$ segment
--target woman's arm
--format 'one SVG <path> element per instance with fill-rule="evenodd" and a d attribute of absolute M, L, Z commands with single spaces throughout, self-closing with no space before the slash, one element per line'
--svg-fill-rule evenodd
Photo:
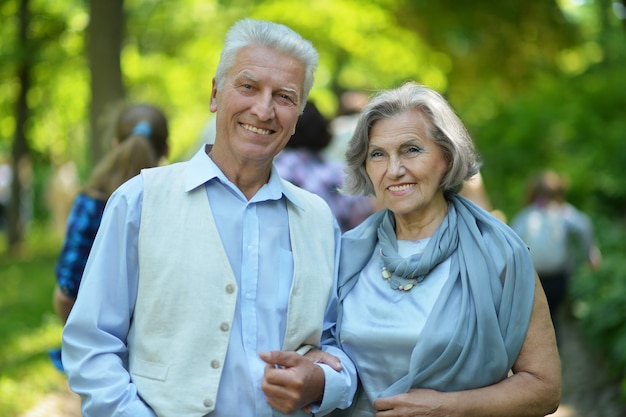
<path fill-rule="evenodd" d="M 72 308 L 75 302 L 75 298 L 70 297 L 64 294 L 63 293 L 58 284 L 55 287 L 53 297 L 53 306 L 56 314 L 61 320 L 63 324 L 65 324 Z"/>
<path fill-rule="evenodd" d="M 57 284 L 53 296 L 53 304 L 55 311 L 64 324 L 74 304 L 88 257 L 100 224 L 105 204 L 105 200 L 98 200 L 81 193 L 75 199 L 68 220 L 66 234 L 60 255 L 55 266 L 55 272 Z"/>
<path fill-rule="evenodd" d="M 536 280 L 534 303 L 528 331 L 520 353 L 512 368 L 512 376 L 491 386 L 478 389 L 448 393 L 424 389 L 414 389 L 405 394 L 375 400 L 374 407 L 381 416 L 410 416 L 485 417 L 542 417 L 554 412 L 560 403 L 561 379 L 560 360 L 556 344 L 555 335 L 545 295 L 537 275 Z"/>

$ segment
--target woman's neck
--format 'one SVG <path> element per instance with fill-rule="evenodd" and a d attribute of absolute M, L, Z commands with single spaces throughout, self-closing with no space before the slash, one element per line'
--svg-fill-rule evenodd
<path fill-rule="evenodd" d="M 395 232 L 397 240 L 409 240 L 414 241 L 432 236 L 444 219 L 448 211 L 448 200 L 442 199 L 440 204 L 436 204 L 425 211 L 418 211 L 405 215 L 396 215 L 394 212 L 395 222 Z"/>

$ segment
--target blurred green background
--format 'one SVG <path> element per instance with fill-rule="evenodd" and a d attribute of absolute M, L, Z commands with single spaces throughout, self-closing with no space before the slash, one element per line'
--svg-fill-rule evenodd
<path fill-rule="evenodd" d="M 626 275 L 624 271 L 626 184 L 623 178 L 626 153 L 626 1 L 596 0 L 421 1 L 417 0 L 318 0 L 314 2 L 289 0 L 91 0 L 0 0 L 0 164 L 12 164 L 15 179 L 7 185 L 12 191 L 0 233 L 0 408 L 13 416 L 33 403 L 28 399 L 12 400 L 16 392 L 32 391 L 35 398 L 59 382 L 46 360 L 45 349 L 56 344 L 61 334 L 49 301 L 54 283 L 53 263 L 60 247 L 66 214 L 74 191 L 87 178 L 94 163 L 108 150 L 111 135 L 105 127 L 121 100 L 153 102 L 164 108 L 170 120 L 171 146 L 169 162 L 185 159 L 194 152 L 208 120 L 211 83 L 226 29 L 239 18 L 252 17 L 282 22 L 312 41 L 322 56 L 311 98 L 330 119 L 337 114 L 340 93 L 353 90 L 369 93 L 414 79 L 444 93 L 468 127 L 484 160 L 483 175 L 492 203 L 510 218 L 522 207 L 526 179 L 540 169 L 551 168 L 566 174 L 570 182 L 568 200 L 592 216 L 606 263 L 598 273 L 582 269 L 572 284 L 571 307 L 589 338 L 608 359 L 626 394 Z M 75 183 L 63 184 L 68 172 L 77 174 Z M 39 381 L 33 389 L 33 375 L 49 375 Z"/>

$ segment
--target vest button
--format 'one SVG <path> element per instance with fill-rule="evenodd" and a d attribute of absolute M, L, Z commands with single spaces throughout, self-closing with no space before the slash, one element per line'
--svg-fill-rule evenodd
<path fill-rule="evenodd" d="M 226 291 L 226 293 L 230 294 L 234 293 L 235 289 L 234 285 L 232 284 L 228 284 L 225 289 Z"/>
<path fill-rule="evenodd" d="M 217 360 L 212 360 L 210 366 L 214 369 L 216 369 L 220 367 L 220 362 Z"/>
<path fill-rule="evenodd" d="M 224 322 L 220 326 L 220 330 L 221 330 L 225 332 L 229 330 L 229 324 Z"/>
<path fill-rule="evenodd" d="M 205 399 L 203 403 L 204 406 L 208 408 L 214 407 L 213 406 L 213 401 L 210 399 Z"/>

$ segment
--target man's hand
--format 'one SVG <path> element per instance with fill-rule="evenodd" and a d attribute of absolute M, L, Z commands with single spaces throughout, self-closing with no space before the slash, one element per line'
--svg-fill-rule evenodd
<path fill-rule="evenodd" d="M 275 409 L 283 413 L 288 414 L 300 409 L 304 408 L 313 402 L 321 401 L 323 397 L 325 382 L 324 372 L 319 366 L 295 352 L 273 351 L 271 352 L 264 352 L 260 354 L 261 359 L 267 363 L 262 384 L 262 389 L 266 396 L 268 404 Z"/>

